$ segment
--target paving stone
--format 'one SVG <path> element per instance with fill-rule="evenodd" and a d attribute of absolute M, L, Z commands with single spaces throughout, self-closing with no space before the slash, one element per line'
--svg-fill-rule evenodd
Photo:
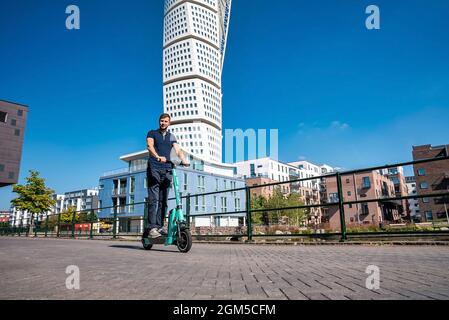
<path fill-rule="evenodd" d="M 0 237 L 0 299 L 139 299 L 266 300 L 288 299 L 295 300 L 317 299 L 322 300 L 387 300 L 391 299 L 404 300 L 449 300 L 449 248 L 444 246 L 293 246 L 268 246 L 213 244 L 194 244 L 189 254 L 180 254 L 175 247 L 154 246 L 154 251 L 144 251 L 138 242 L 95 241 L 64 239 L 37 239 Z M 80 272 L 80 290 L 70 290 L 66 288 L 66 268 L 73 265 L 78 267 Z M 369 275 L 365 271 L 369 265 L 379 266 L 380 275 L 380 290 L 366 289 L 365 282 Z"/>

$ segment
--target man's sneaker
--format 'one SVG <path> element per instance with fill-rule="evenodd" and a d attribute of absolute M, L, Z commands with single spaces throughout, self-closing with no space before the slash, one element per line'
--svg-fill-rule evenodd
<path fill-rule="evenodd" d="M 164 228 L 161 228 L 157 230 L 160 234 L 164 236 L 168 235 L 168 233 L 167 229 L 163 227 Z"/>
<path fill-rule="evenodd" d="M 151 238 L 156 238 L 161 237 L 161 235 L 156 228 L 152 228 L 154 229 L 151 229 L 149 234 Z"/>

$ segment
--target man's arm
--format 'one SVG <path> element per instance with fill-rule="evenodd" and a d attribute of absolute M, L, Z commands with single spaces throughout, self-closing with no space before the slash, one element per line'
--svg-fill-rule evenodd
<path fill-rule="evenodd" d="M 179 145 L 178 143 L 174 143 L 173 146 L 173 147 L 175 150 L 177 155 L 181 160 L 184 165 L 188 164 L 188 162 L 185 158 L 185 155 L 183 151 Z"/>
<path fill-rule="evenodd" d="M 152 138 L 147 138 L 147 150 L 149 151 L 150 155 L 157 159 L 159 159 L 163 158 L 158 155 L 154 147 L 154 139 Z"/>

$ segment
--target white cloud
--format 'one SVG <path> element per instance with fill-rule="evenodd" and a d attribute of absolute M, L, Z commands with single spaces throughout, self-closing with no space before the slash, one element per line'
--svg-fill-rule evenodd
<path fill-rule="evenodd" d="M 345 130 L 349 128 L 349 125 L 347 123 L 343 123 L 339 121 L 334 121 L 332 122 L 330 127 L 334 129 L 343 130 Z"/>

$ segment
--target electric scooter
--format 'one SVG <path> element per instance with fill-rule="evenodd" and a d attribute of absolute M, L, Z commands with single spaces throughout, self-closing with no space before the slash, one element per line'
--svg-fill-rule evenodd
<path fill-rule="evenodd" d="M 177 155 L 173 148 L 171 152 L 169 164 L 170 163 L 172 167 L 173 185 L 176 201 L 176 207 L 169 212 L 168 219 L 168 225 L 167 234 L 157 238 L 152 238 L 149 236 L 148 219 L 148 209 L 145 210 L 144 224 L 145 224 L 144 232 L 142 236 L 142 242 L 144 250 L 151 250 L 154 244 L 165 244 L 165 246 L 176 245 L 179 251 L 183 253 L 186 253 L 190 251 L 192 244 L 192 237 L 183 212 L 181 199 L 180 195 L 178 178 L 176 170 L 176 166 L 181 164 L 181 161 Z"/>

